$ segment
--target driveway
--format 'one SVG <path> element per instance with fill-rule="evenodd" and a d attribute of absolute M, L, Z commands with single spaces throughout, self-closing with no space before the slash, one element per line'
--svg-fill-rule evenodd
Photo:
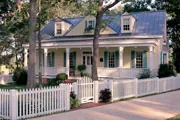
<path fill-rule="evenodd" d="M 162 94 L 147 97 L 134 99 L 125 101 L 122 101 L 110 104 L 92 108 L 78 110 L 69 112 L 51 115 L 37 118 L 34 118 L 34 120 L 164 120 L 173 116 L 180 113 L 180 90 L 178 91 L 170 92 Z"/>

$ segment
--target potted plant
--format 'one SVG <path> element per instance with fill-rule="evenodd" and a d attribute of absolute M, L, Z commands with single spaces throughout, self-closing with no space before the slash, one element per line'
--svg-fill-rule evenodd
<path fill-rule="evenodd" d="M 80 73 L 81 77 L 83 77 L 83 71 L 87 70 L 86 69 L 86 67 L 83 63 L 82 65 L 78 65 L 77 68 Z"/>

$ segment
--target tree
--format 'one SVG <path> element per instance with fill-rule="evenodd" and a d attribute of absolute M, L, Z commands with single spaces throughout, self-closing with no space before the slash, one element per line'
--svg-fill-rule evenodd
<path fill-rule="evenodd" d="M 179 13 L 180 9 L 180 1 L 178 0 L 156 0 L 155 5 L 157 9 L 165 9 L 167 11 L 168 15 L 167 23 L 168 31 L 168 36 L 172 43 L 171 45 L 172 45 L 173 52 L 172 56 L 173 58 L 173 62 L 176 67 L 177 72 L 180 72 L 180 58 L 179 60 L 180 56 L 180 11 Z"/>
<path fill-rule="evenodd" d="M 97 3 L 96 12 L 97 13 L 96 16 L 96 22 L 94 35 L 93 40 L 93 58 L 92 73 L 92 79 L 94 80 L 98 80 L 97 67 L 98 62 L 97 64 L 98 60 L 99 62 L 99 39 L 100 31 L 102 27 L 102 19 L 103 15 L 107 10 L 108 12 L 108 9 L 114 6 L 121 1 L 124 1 L 122 0 L 114 0 L 113 2 L 109 2 L 106 0 L 97 0 L 99 1 L 95 1 L 94 4 Z"/>
<path fill-rule="evenodd" d="M 133 12 L 146 11 L 150 11 L 152 8 L 151 9 L 152 5 L 152 0 L 129 0 L 130 3 L 125 5 L 124 8 L 124 12 Z"/>
<path fill-rule="evenodd" d="M 28 72 L 28 81 L 27 83 L 28 87 L 34 87 L 35 85 L 35 72 L 36 56 L 36 12 L 37 14 L 36 9 L 36 0 L 30 0 L 30 11 L 29 26 L 29 57 Z"/>

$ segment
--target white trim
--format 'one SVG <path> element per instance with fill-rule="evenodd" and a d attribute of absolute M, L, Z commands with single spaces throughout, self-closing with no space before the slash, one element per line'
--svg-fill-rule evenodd
<path fill-rule="evenodd" d="M 123 46 L 121 47 L 132 46 L 157 46 L 157 42 L 158 43 L 156 39 L 148 39 L 140 40 L 136 39 L 138 40 L 113 40 L 103 41 L 99 41 L 99 46 L 102 47 L 116 47 Z M 92 47 L 93 43 L 92 41 L 75 42 L 60 42 L 60 43 L 52 41 L 51 43 L 42 43 L 42 49 L 43 47 L 52 48 L 63 48 L 71 46 L 72 47 L 77 48 Z M 23 47 L 28 48 L 28 44 L 24 44 Z M 37 46 L 38 48 L 38 43 Z"/>

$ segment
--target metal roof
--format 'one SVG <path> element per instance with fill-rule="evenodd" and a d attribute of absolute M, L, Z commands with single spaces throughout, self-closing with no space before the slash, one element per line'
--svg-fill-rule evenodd
<path fill-rule="evenodd" d="M 104 15 L 103 18 L 103 20 L 107 23 L 109 27 L 117 33 L 116 35 L 119 36 L 127 36 L 144 35 L 163 35 L 165 34 L 166 18 L 166 11 L 162 10 L 158 11 L 154 11 L 140 12 L 132 12 L 131 14 L 135 19 L 136 20 L 134 29 L 132 33 L 126 34 L 122 34 L 121 31 L 121 14 L 108 15 Z M 52 20 L 42 29 L 41 34 L 45 34 L 50 36 L 53 38 L 58 38 L 54 36 L 54 28 L 55 20 Z M 68 32 L 69 32 L 78 24 L 85 18 L 83 17 L 77 17 L 75 18 L 66 18 L 63 20 L 67 21 L 72 24 L 72 26 Z M 65 36 L 61 36 L 61 38 L 63 37 L 67 37 Z M 86 36 L 82 36 L 80 37 L 84 37 Z"/>

